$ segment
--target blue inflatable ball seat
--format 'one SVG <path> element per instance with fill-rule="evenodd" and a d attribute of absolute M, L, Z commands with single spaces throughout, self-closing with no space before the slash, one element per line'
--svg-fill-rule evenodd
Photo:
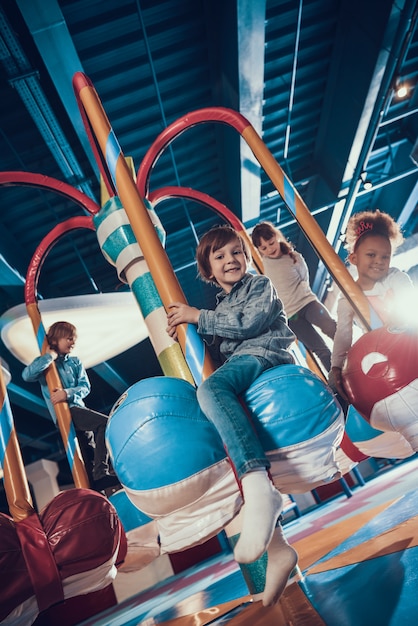
<path fill-rule="evenodd" d="M 164 376 L 139 381 L 125 392 L 112 409 L 106 432 L 106 438 L 115 471 L 131 502 L 147 516 L 157 520 L 162 552 L 174 552 L 200 543 L 220 532 L 239 511 L 242 501 L 235 477 L 218 433 L 201 411 L 197 401 L 195 388 L 188 382 L 180 379 Z"/>
<path fill-rule="evenodd" d="M 244 397 L 252 418 L 256 432 L 264 448 L 271 463 L 271 473 L 276 486 L 285 493 L 302 493 L 313 489 L 318 486 L 339 479 L 346 469 L 340 466 L 337 452 L 344 433 L 344 417 L 340 406 L 329 387 L 315 374 L 308 369 L 298 365 L 283 365 L 265 371 L 249 388 Z"/>
<path fill-rule="evenodd" d="M 157 520 L 162 552 L 173 552 L 200 543 L 221 531 L 239 511 L 243 502 L 234 474 L 217 431 L 201 411 L 197 401 L 195 388 L 186 381 L 169 377 L 156 377 L 138 382 L 123 394 L 112 410 L 106 434 L 114 468 L 131 502 L 148 517 Z M 255 429 L 272 464 L 271 471 L 275 483 L 284 494 L 309 491 L 317 486 L 340 478 L 343 473 L 336 456 L 344 431 L 344 416 L 331 391 L 320 378 L 307 369 L 296 365 L 284 365 L 266 371 L 253 383 L 244 396 Z"/>
<path fill-rule="evenodd" d="M 125 532 L 127 543 L 127 553 L 123 562 L 118 568 L 119 572 L 127 573 L 140 570 L 159 556 L 160 552 L 159 534 L 157 522 L 143 513 L 131 502 L 126 493 L 125 490 L 121 489 L 107 497 L 115 508 L 117 512 Z"/>

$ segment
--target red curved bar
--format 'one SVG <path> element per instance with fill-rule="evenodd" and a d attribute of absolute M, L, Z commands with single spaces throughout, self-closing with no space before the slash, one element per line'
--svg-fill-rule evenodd
<path fill-rule="evenodd" d="M 80 228 L 87 228 L 95 231 L 92 216 L 78 216 L 69 219 L 55 226 L 44 238 L 38 246 L 29 264 L 25 284 L 25 300 L 26 306 L 37 303 L 37 287 L 40 271 L 46 257 L 49 251 L 62 236 L 73 230 Z"/>
<path fill-rule="evenodd" d="M 222 203 L 205 193 L 189 188 L 172 186 L 168 186 L 149 193 L 148 198 L 152 205 L 157 205 L 161 202 L 173 198 L 186 198 L 197 202 L 212 209 L 215 213 L 219 215 L 246 239 L 251 251 L 254 264 L 258 272 L 263 273 L 263 266 L 261 258 L 257 250 L 252 243 L 252 239 L 248 236 L 243 224 L 235 214 Z"/>
<path fill-rule="evenodd" d="M 174 198 L 181 198 L 190 199 L 195 201 L 214 210 L 215 213 L 226 219 L 233 228 L 238 231 L 242 230 L 244 227 L 242 223 L 232 211 L 231 211 L 223 204 L 207 194 L 190 188 L 171 186 L 167 186 L 154 191 L 150 192 L 148 199 L 152 205 L 157 205 L 162 201 Z"/>
<path fill-rule="evenodd" d="M 42 174 L 19 171 L 6 171 L 0 173 L 0 186 L 28 186 L 53 191 L 71 200 L 91 214 L 96 214 L 100 209 L 99 205 L 86 195 L 68 184 L 59 180 Z"/>
<path fill-rule="evenodd" d="M 168 145 L 179 135 L 189 128 L 201 123 L 212 122 L 217 122 L 229 125 L 236 129 L 241 135 L 251 123 L 239 113 L 231 109 L 223 107 L 208 107 L 189 113 L 175 121 L 160 133 L 145 155 L 142 161 L 137 174 L 137 187 L 139 192 L 142 197 L 147 197 L 149 190 L 149 180 L 152 168 L 167 145 Z"/>

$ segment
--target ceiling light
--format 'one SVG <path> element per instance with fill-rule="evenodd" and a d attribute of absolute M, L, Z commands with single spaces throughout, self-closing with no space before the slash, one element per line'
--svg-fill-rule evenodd
<path fill-rule="evenodd" d="M 396 87 L 396 97 L 399 99 L 403 99 L 407 97 L 409 92 L 408 85 L 405 83 L 398 83 Z"/>
<path fill-rule="evenodd" d="M 269 199 L 276 197 L 280 193 L 275 189 L 267 193 L 265 197 Z"/>
<path fill-rule="evenodd" d="M 363 185 L 364 190 L 368 190 L 372 189 L 373 185 L 370 179 L 367 178 L 367 172 L 363 171 L 360 176 L 360 179 Z"/>

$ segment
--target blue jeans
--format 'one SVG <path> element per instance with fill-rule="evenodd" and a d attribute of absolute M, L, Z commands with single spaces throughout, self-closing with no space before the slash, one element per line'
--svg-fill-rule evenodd
<path fill-rule="evenodd" d="M 239 479 L 250 470 L 257 468 L 269 468 L 270 464 L 253 428 L 250 418 L 240 401 L 239 394 L 245 391 L 260 374 L 270 366 L 266 360 L 250 355 L 238 355 L 232 357 L 207 378 L 199 387 L 197 391 L 197 398 L 200 406 L 209 421 L 213 423 L 222 440 L 228 455 L 234 466 Z"/>

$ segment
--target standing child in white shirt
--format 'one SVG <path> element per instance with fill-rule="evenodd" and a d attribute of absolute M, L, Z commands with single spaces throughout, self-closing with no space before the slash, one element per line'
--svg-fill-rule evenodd
<path fill-rule="evenodd" d="M 331 351 L 315 328 L 315 326 L 332 340 L 336 330 L 336 323 L 326 308 L 319 300 L 310 287 L 308 267 L 302 255 L 293 249 L 292 245 L 288 242 L 281 231 L 269 222 L 261 222 L 255 226 L 251 235 L 253 243 L 263 258 L 264 272 L 272 281 L 282 302 L 288 318 L 288 325 L 297 337 L 308 350 L 316 355 L 322 363 L 328 374 L 331 367 Z"/>

